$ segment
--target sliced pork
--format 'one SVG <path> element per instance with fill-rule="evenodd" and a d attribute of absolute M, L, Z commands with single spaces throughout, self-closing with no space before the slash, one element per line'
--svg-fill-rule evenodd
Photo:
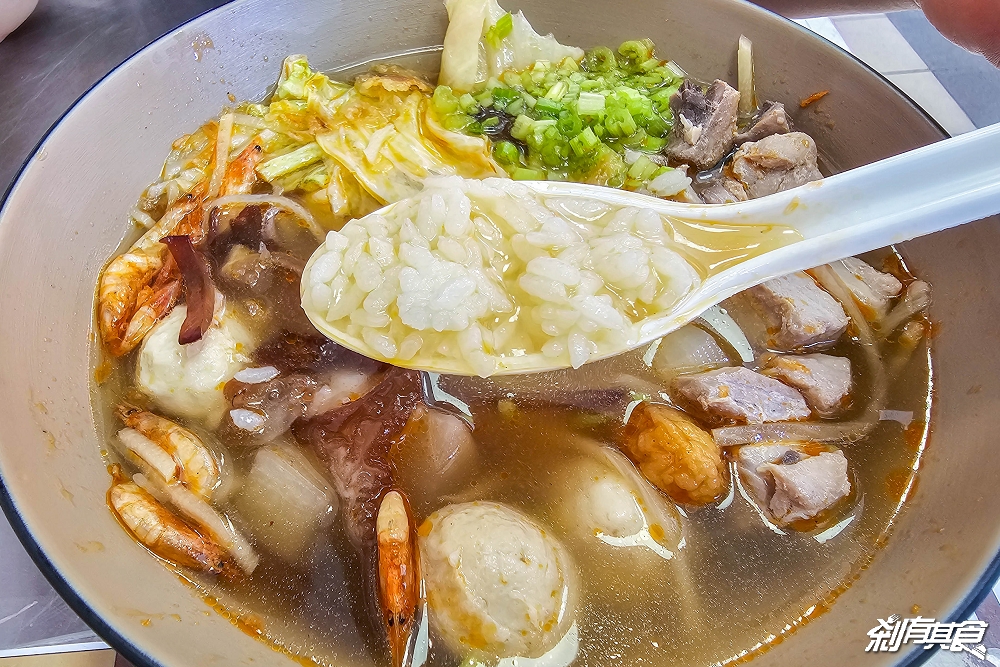
<path fill-rule="evenodd" d="M 862 312 L 869 321 L 880 321 L 888 312 L 891 300 L 900 294 L 903 286 L 899 280 L 890 274 L 879 271 L 860 259 L 854 257 L 850 257 L 843 260 L 835 262 L 830 265 L 851 292 L 854 299 L 858 304 Z"/>
<path fill-rule="evenodd" d="M 839 449 L 835 452 L 824 452 L 814 457 L 807 457 L 794 464 L 770 463 L 763 466 L 765 473 L 770 473 L 774 479 L 775 491 L 769 503 L 771 514 L 778 523 L 784 525 L 800 520 L 811 519 L 850 494 L 851 486 L 847 473 L 848 463 L 843 453 Z"/>
<path fill-rule="evenodd" d="M 739 146 L 747 142 L 755 142 L 772 135 L 779 134 L 786 134 L 792 131 L 784 105 L 779 102 L 767 101 L 756 120 L 743 132 L 736 134 L 735 143 Z"/>
<path fill-rule="evenodd" d="M 841 304 L 817 285 L 809 275 L 803 272 L 797 272 L 767 282 L 740 293 L 725 302 L 726 308 L 757 347 L 783 352 L 811 349 L 818 350 L 830 347 L 837 342 L 848 326 L 849 319 Z"/>
<path fill-rule="evenodd" d="M 701 186 L 700 193 L 701 197 L 706 204 L 719 204 L 734 203 L 744 201 L 748 199 L 745 187 L 738 181 L 724 174 L 720 174 Z"/>
<path fill-rule="evenodd" d="M 811 519 L 833 506 L 851 493 L 847 459 L 840 450 L 816 451 L 814 446 L 780 445 L 744 446 L 737 451 L 737 462 L 740 478 L 757 504 L 777 525 L 787 525 L 796 521 Z"/>
<path fill-rule="evenodd" d="M 745 189 L 748 199 L 758 198 L 803 185 L 824 178 L 817 165 L 817 152 L 816 145 L 812 138 L 801 132 L 771 135 L 758 141 L 745 143 L 735 153 L 730 168 L 732 174 Z"/>
<path fill-rule="evenodd" d="M 774 486 L 773 477 L 764 471 L 759 470 L 760 466 L 780 460 L 784 457 L 787 462 L 794 463 L 804 457 L 798 446 L 780 443 L 776 444 L 754 445 L 741 446 L 736 450 L 737 470 L 742 484 L 757 505 L 766 511 L 768 507 L 768 502 L 774 492 Z"/>
<path fill-rule="evenodd" d="M 675 378 L 672 387 L 681 400 L 700 412 L 711 422 L 760 423 L 804 419 L 810 415 L 810 410 L 801 394 L 796 390 L 774 379 L 742 367 L 735 367 Z"/>
<path fill-rule="evenodd" d="M 670 158 L 704 169 L 714 165 L 726 155 L 733 146 L 738 112 L 739 92 L 723 81 L 717 79 L 705 92 L 696 84 L 687 79 L 669 101 L 676 121 L 665 151 Z"/>
<path fill-rule="evenodd" d="M 820 416 L 833 417 L 844 408 L 851 386 L 851 364 L 849 359 L 823 354 L 807 354 L 805 355 L 768 355 L 764 360 L 762 373 L 799 390 L 811 408 Z"/>

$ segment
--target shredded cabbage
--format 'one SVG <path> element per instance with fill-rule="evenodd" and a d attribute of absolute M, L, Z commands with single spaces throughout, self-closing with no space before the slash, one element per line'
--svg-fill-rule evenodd
<path fill-rule="evenodd" d="M 297 55 L 286 58 L 273 100 L 263 117 L 268 129 L 261 133 L 266 156 L 257 173 L 284 191 L 299 189 L 325 196 L 334 215 L 353 216 L 371 211 L 370 196 L 379 204 L 391 203 L 417 192 L 426 176 L 455 174 L 476 179 L 505 173 L 493 161 L 487 140 L 444 129 L 429 110 L 430 85 L 397 67 L 378 67 L 371 73 L 358 77 L 354 85 L 333 82 L 326 76 L 311 69 L 305 56 Z"/>
<path fill-rule="evenodd" d="M 207 179 L 209 194 L 218 190 L 227 162 L 254 139 L 264 150 L 256 173 L 271 185 L 275 196 L 297 191 L 313 210 L 327 204 L 332 224 L 367 213 L 418 191 L 424 178 L 433 175 L 459 175 L 474 179 L 506 174 L 493 159 L 488 141 L 444 126 L 430 104 L 431 86 L 411 73 L 394 66 L 376 66 L 372 72 L 359 76 L 353 84 L 337 82 L 311 68 L 303 54 L 286 57 L 274 94 L 267 104 L 245 103 L 175 142 L 157 183 L 150 185 L 143 198 L 148 203 L 133 216 L 144 227 L 156 221 L 147 212 L 174 201 Z M 298 204 L 296 212 L 317 233 L 316 221 Z"/>
<path fill-rule="evenodd" d="M 418 192 L 425 178 L 434 175 L 459 175 L 469 178 L 481 178 L 504 173 L 494 162 L 486 139 L 450 131 L 441 126 L 429 108 L 427 95 L 416 90 L 403 94 L 385 92 L 379 97 L 357 95 L 344 105 L 342 119 L 335 128 L 316 136 L 316 141 L 325 152 L 354 176 L 364 188 L 382 203 L 394 202 Z"/>

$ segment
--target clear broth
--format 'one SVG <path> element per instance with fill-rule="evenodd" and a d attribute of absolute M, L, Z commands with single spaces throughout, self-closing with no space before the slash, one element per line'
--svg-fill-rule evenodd
<path fill-rule="evenodd" d="M 905 432 L 897 422 L 883 421 L 861 442 L 840 445 L 849 461 L 854 493 L 840 511 L 810 532 L 772 532 L 730 475 L 731 496 L 718 505 L 687 509 L 683 522 L 685 545 L 672 561 L 664 561 L 645 548 L 619 549 L 600 543 L 585 546 L 570 537 L 556 507 L 569 491 L 559 472 L 581 455 L 580 441 L 593 440 L 614 446 L 622 424 L 622 413 L 600 414 L 575 409 L 532 406 L 532 393 L 606 387 L 621 375 L 631 376 L 632 389 L 660 399 L 667 386 L 644 364 L 642 349 L 575 370 L 512 380 L 514 411 L 472 398 L 495 388 L 489 381 L 455 380 L 449 390 L 473 405 L 479 464 L 434 502 L 413 503 L 417 522 L 452 501 L 493 500 L 516 507 L 552 530 L 569 549 L 579 573 L 576 620 L 581 636 L 576 666 L 647 665 L 708 666 L 748 659 L 821 613 L 857 577 L 888 539 L 895 519 L 915 488 L 916 474 L 929 429 L 931 358 L 925 342 L 889 390 L 887 408 L 914 412 L 915 420 Z M 260 564 L 251 577 L 229 583 L 174 567 L 178 576 L 198 591 L 210 606 L 250 634 L 303 664 L 345 667 L 389 664 L 381 629 L 368 614 L 359 558 L 347 541 L 338 519 L 329 531 L 322 532 L 298 566 L 291 566 L 262 550 Z M 135 354 L 110 364 L 95 342 L 93 397 L 99 434 L 108 443 L 120 427 L 112 410 L 121 401 L 154 408 L 134 387 Z M 282 330 L 314 332 L 300 308 L 298 286 L 290 281 L 279 281 L 267 291 L 237 305 L 259 342 Z M 202 424 L 181 422 L 216 447 L 227 472 L 240 479 L 249 469 L 255 451 L 221 443 Z M 437 644 L 431 648 L 427 666 L 454 667 L 462 661 Z M 847 335 L 831 353 L 851 357 L 855 370 L 866 367 Z M 693 256 L 703 274 L 720 269 L 711 253 Z M 686 227 L 675 231 L 697 246 L 707 231 Z M 422 65 L 436 56 L 430 51 L 413 54 Z M 109 464 L 119 461 L 107 446 L 101 453 Z M 768 240 L 779 245 L 785 242 L 779 227 Z M 854 385 L 863 388 L 870 384 L 861 371 Z M 221 506 L 238 526 L 237 513 Z M 368 63 L 349 69 L 355 74 Z"/>
<path fill-rule="evenodd" d="M 736 486 L 730 499 L 712 507 L 689 508 L 683 521 L 685 546 L 672 561 L 664 561 L 645 548 L 620 549 L 601 543 L 584 546 L 572 538 L 555 508 L 570 490 L 558 472 L 582 454 L 578 443 L 590 439 L 614 446 L 622 423 L 622 413 L 600 414 L 575 409 L 532 406 L 530 386 L 544 391 L 608 387 L 621 375 L 629 375 L 636 391 L 648 393 L 662 383 L 642 361 L 643 349 L 584 367 L 579 371 L 518 378 L 510 388 L 516 410 L 475 399 L 478 394 L 495 393 L 497 382 L 466 378 L 442 378 L 442 386 L 473 405 L 479 465 L 435 502 L 414 503 L 417 522 L 452 501 L 491 500 L 514 506 L 553 530 L 570 550 L 579 571 L 578 624 L 581 648 L 574 665 L 720 665 L 761 650 L 818 614 L 855 579 L 887 539 L 894 520 L 912 489 L 926 435 L 930 401 L 930 355 L 921 347 L 889 393 L 888 408 L 913 412 L 917 419 L 905 432 L 897 422 L 881 422 L 865 440 L 841 446 L 849 460 L 855 492 L 846 507 L 811 532 L 772 533 Z M 178 575 L 197 589 L 218 610 L 250 634 L 303 662 L 342 667 L 389 664 L 381 633 L 367 615 L 359 559 L 338 524 L 320 536 L 297 568 L 263 552 L 258 570 L 244 581 L 227 583 L 176 569 Z M 131 389 L 132 364 L 118 364 L 94 392 L 104 436 L 110 439 L 118 428 L 111 410 L 122 399 L 141 404 L 146 400 Z M 307 328 L 293 290 L 277 290 L 258 299 L 283 316 L 253 321 L 260 339 L 283 327 Z M 226 467 L 240 477 L 248 470 L 255 450 L 228 447 Z M 429 666 L 457 665 L 461 660 L 435 645 L 429 655 Z M 846 337 L 833 353 L 851 356 L 856 349 Z M 850 518 L 839 533 L 822 542 L 823 531 Z M 188 424 L 210 442 L 217 442 L 200 424 Z M 862 376 L 856 386 L 867 386 Z"/>

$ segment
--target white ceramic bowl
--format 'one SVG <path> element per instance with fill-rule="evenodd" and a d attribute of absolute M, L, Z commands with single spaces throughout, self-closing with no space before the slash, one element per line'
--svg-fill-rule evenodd
<path fill-rule="evenodd" d="M 230 92 L 238 98 L 261 98 L 275 81 L 283 56 L 301 51 L 320 67 L 333 67 L 441 42 L 446 19 L 440 0 L 236 0 L 161 38 L 111 73 L 59 121 L 21 172 L 0 211 L 0 468 L 2 507 L 39 566 L 77 612 L 136 665 L 292 664 L 221 617 L 121 530 L 104 504 L 108 481 L 91 412 L 92 317 L 96 276 L 128 226 L 127 212 L 158 170 L 172 140 L 218 113 Z M 994 219 L 907 243 L 903 250 L 919 274 L 935 286 L 934 392 L 933 431 L 918 489 L 886 547 L 852 587 L 826 612 L 753 662 L 759 665 L 877 665 L 920 662 L 930 653 L 865 654 L 866 631 L 891 613 L 908 614 L 915 604 L 928 617 L 961 618 L 970 611 L 995 577 L 1000 536 L 1000 462 L 995 443 L 1000 427 L 1000 303 L 997 223 Z M 698 78 L 735 78 L 734 46 L 741 32 L 753 39 L 760 96 L 793 103 L 823 88 L 832 91 L 820 104 L 794 113 L 797 125 L 814 136 L 833 169 L 845 169 L 939 139 L 943 132 L 890 84 L 834 46 L 791 23 L 737 0 L 661 0 L 657 3 L 541 0 L 521 3 L 535 26 L 569 43 L 591 46 L 647 35 Z M 778 629 L 761 625 L 761 638 Z"/>

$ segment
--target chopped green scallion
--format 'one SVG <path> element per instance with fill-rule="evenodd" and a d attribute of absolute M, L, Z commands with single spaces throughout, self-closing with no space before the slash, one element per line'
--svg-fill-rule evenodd
<path fill-rule="evenodd" d="M 505 109 L 508 114 L 515 116 L 523 112 L 525 105 L 523 100 L 519 97 L 508 104 Z"/>
<path fill-rule="evenodd" d="M 629 177 L 639 180 L 644 180 L 657 170 L 659 166 L 643 154 L 632 164 L 628 171 Z"/>
<path fill-rule="evenodd" d="M 499 50 L 502 40 L 508 36 L 512 32 L 513 26 L 512 15 L 508 12 L 499 18 L 495 24 L 488 29 L 485 35 L 485 40 L 494 48 Z"/>
<path fill-rule="evenodd" d="M 642 141 L 640 145 L 643 150 L 656 153 L 661 151 L 666 145 L 667 141 L 665 138 L 649 135 L 647 129 L 647 136 Z"/>
<path fill-rule="evenodd" d="M 537 98 L 534 108 L 537 112 L 549 114 L 557 114 L 565 108 L 561 103 L 545 97 Z"/>
<path fill-rule="evenodd" d="M 521 140 L 525 140 L 531 132 L 534 121 L 530 118 L 522 114 L 517 116 L 511 128 L 510 133 L 513 138 Z"/>
<path fill-rule="evenodd" d="M 581 92 L 577 104 L 577 112 L 582 116 L 596 116 L 604 113 L 605 109 L 605 97 L 597 93 Z"/>
<path fill-rule="evenodd" d="M 498 103 L 508 104 L 513 101 L 520 98 L 520 93 L 512 88 L 504 87 L 497 87 L 492 90 L 492 97 L 495 103 L 500 102 Z"/>
<path fill-rule="evenodd" d="M 607 72 L 617 68 L 617 63 L 614 52 L 610 49 L 606 47 L 597 47 L 586 54 L 583 63 L 584 68 L 588 71 L 593 72 Z"/>
<path fill-rule="evenodd" d="M 474 97 L 468 93 L 464 93 L 458 100 L 459 104 L 463 111 L 468 113 L 477 109 L 479 105 Z"/>
<path fill-rule="evenodd" d="M 647 39 L 642 40 L 633 40 L 624 42 L 618 49 L 619 54 L 631 61 L 638 63 L 642 63 L 651 58 L 653 50 L 653 43 Z"/>
<path fill-rule="evenodd" d="M 550 87 L 548 91 L 545 94 L 543 98 L 554 101 L 559 101 L 569 91 L 569 84 L 564 81 L 558 81 Z"/>
<path fill-rule="evenodd" d="M 522 168 L 516 168 L 511 175 L 513 180 L 546 180 L 546 172 L 538 169 Z"/>
<path fill-rule="evenodd" d="M 580 117 L 574 114 L 567 112 L 562 112 L 557 122 L 557 126 L 561 133 L 566 136 L 575 136 L 583 130 L 583 123 Z"/>
<path fill-rule="evenodd" d="M 442 124 L 447 130 L 454 131 L 460 131 L 468 128 L 473 121 L 471 117 L 462 113 L 452 113 L 442 119 Z"/>
<path fill-rule="evenodd" d="M 458 98 L 454 94 L 451 88 L 447 86 L 438 86 L 435 90 L 432 97 L 432 102 L 435 109 L 441 116 L 452 113 L 458 110 L 459 106 Z"/>
<path fill-rule="evenodd" d="M 515 144 L 505 141 L 499 141 L 494 146 L 494 155 L 499 162 L 506 164 L 517 164 L 520 159 L 520 152 Z"/>

